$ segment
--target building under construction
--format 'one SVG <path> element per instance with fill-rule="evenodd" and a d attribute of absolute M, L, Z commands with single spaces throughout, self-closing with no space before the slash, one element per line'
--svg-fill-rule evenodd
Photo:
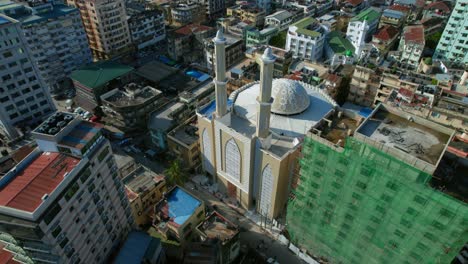
<path fill-rule="evenodd" d="M 350 112 L 338 112 L 333 118 L 323 120 L 312 129 L 304 141 L 300 163 L 301 168 L 292 182 L 292 191 L 287 209 L 287 228 L 292 243 L 308 251 L 311 255 L 325 259 L 332 263 L 450 263 L 468 240 L 468 186 L 466 176 L 468 172 L 467 145 L 462 138 L 455 137 L 453 131 L 421 118 L 414 117 L 385 105 L 380 105 L 366 118 Z"/>

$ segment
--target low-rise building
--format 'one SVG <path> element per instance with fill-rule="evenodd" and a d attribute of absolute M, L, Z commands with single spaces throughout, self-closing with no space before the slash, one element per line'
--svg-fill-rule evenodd
<path fill-rule="evenodd" d="M 240 240 L 239 242 L 240 232 L 239 227 L 230 221 L 218 212 L 214 211 L 201 224 L 197 226 L 197 231 L 200 235 L 200 239 L 204 242 L 210 242 L 218 241 L 219 245 L 220 263 L 227 263 L 225 264 L 233 263 L 240 254 Z"/>
<path fill-rule="evenodd" d="M 379 27 L 386 25 L 395 26 L 393 27 L 399 28 L 405 23 L 406 19 L 406 13 L 405 13 L 401 11 L 390 9 L 385 9 L 382 14 L 381 19 L 380 17 Z"/>
<path fill-rule="evenodd" d="M 254 6 L 249 6 L 238 5 L 231 7 L 227 8 L 227 16 L 232 16 L 249 23 L 253 26 L 258 27 L 263 27 L 265 20 L 266 12 Z"/>
<path fill-rule="evenodd" d="M 355 48 L 355 55 L 358 59 L 362 56 L 361 52 L 364 48 L 365 43 L 371 40 L 371 36 L 377 29 L 378 24 L 380 16 L 379 12 L 372 8 L 368 8 L 352 18 L 349 24 L 347 29 L 346 38 L 351 41 L 352 44 Z"/>
<path fill-rule="evenodd" d="M 243 21 L 235 17 L 227 17 L 225 18 L 221 18 L 217 20 L 217 23 L 218 27 L 222 28 L 225 33 L 232 35 L 238 38 L 243 38 L 245 43 L 247 31 L 251 29 L 252 29 L 256 28 L 248 23 Z"/>
<path fill-rule="evenodd" d="M 158 202 L 154 207 L 154 217 L 153 224 L 157 231 L 162 234 L 166 238 L 173 238 L 181 242 L 185 242 L 189 238 L 193 230 L 205 219 L 205 209 L 204 202 L 190 194 L 190 193 L 181 187 L 175 186 L 164 195 L 161 201 Z"/>
<path fill-rule="evenodd" d="M 331 66 L 342 64 L 352 64 L 354 61 L 354 53 L 355 49 L 349 40 L 343 37 L 341 32 L 337 31 L 333 31 L 328 34 L 326 43 L 325 48 L 325 52 L 327 60 Z"/>
<path fill-rule="evenodd" d="M 299 58 L 311 61 L 318 61 L 322 59 L 323 54 L 325 38 L 327 33 L 327 29 L 321 25 L 316 19 L 310 18 L 305 18 L 294 24 L 290 26 L 288 32 L 286 42 L 286 51 L 292 51 L 295 58 Z"/>
<path fill-rule="evenodd" d="M 367 68 L 356 64 L 352 77 L 350 84 L 350 88 L 347 100 L 355 104 L 367 107 L 371 107 L 374 106 L 374 102 L 378 88 L 379 90 L 380 83 L 380 75 L 376 69 Z"/>
<path fill-rule="evenodd" d="M 129 130 L 139 128 L 146 127 L 148 117 L 150 113 L 159 107 L 164 98 L 162 92 L 150 86 L 144 86 L 134 83 L 130 83 L 120 88 L 116 88 L 100 96 L 102 103 L 101 107 L 107 116 L 113 119 L 112 125 L 125 130 Z"/>
<path fill-rule="evenodd" d="M 94 113 L 95 108 L 101 104 L 100 96 L 114 88 L 121 87 L 131 81 L 131 74 L 134 69 L 129 66 L 120 64 L 110 61 L 103 61 L 88 65 L 74 71 L 70 76 L 76 89 L 76 95 L 75 99 L 77 104 L 88 111 L 93 111 Z"/>
<path fill-rule="evenodd" d="M 135 231 L 131 231 L 128 236 L 121 249 L 119 249 L 118 254 L 113 263 L 116 264 L 137 264 L 144 263 L 161 264 L 165 263 L 165 254 L 160 239 L 152 237 L 146 233 Z"/>
<path fill-rule="evenodd" d="M 341 11 L 354 14 L 358 13 L 362 10 L 367 6 L 367 1 L 361 0 L 346 0 L 341 3 L 342 6 Z"/>
<path fill-rule="evenodd" d="M 156 44 L 166 39 L 166 34 L 164 16 L 162 12 L 154 9 L 150 10 L 132 8 L 132 6 L 127 6 L 127 12 L 129 16 L 128 21 L 129 28 L 132 42 L 136 47 L 139 50 L 149 47 L 155 47 Z"/>
<path fill-rule="evenodd" d="M 409 69 L 417 69 L 422 55 L 424 50 L 425 43 L 425 39 L 424 28 L 422 25 L 416 25 L 414 26 L 408 26 L 404 28 L 404 31 L 400 41 L 399 48 L 401 52 L 400 62 L 404 68 Z"/>
<path fill-rule="evenodd" d="M 198 130 L 197 126 L 192 123 L 197 121 L 193 118 L 188 122 L 177 127 L 168 133 L 167 138 L 167 142 L 169 151 L 175 155 L 181 162 L 182 167 L 187 170 L 191 171 L 196 169 L 201 164 L 200 149 L 198 138 Z"/>
<path fill-rule="evenodd" d="M 287 29 L 289 26 L 293 21 L 293 14 L 292 14 L 286 10 L 281 10 L 265 17 L 265 26 L 270 26 L 278 28 L 281 31 Z"/>
<path fill-rule="evenodd" d="M 440 1 L 436 1 L 424 6 L 423 14 L 422 19 L 427 19 L 435 17 L 439 18 L 448 19 L 451 13 L 451 9 L 449 4 L 447 3 L 449 2 Z"/>
<path fill-rule="evenodd" d="M 163 5 L 162 7 L 170 10 L 170 18 L 168 18 L 170 24 L 174 26 L 183 26 L 189 24 L 200 24 L 205 21 L 206 15 L 206 11 L 204 6 L 198 3 L 189 1 L 185 2 L 177 2 Z"/>
<path fill-rule="evenodd" d="M 214 98 L 214 85 L 208 79 L 190 92 L 181 93 L 178 101 L 174 101 L 166 105 L 161 109 L 155 111 L 150 115 L 148 123 L 148 129 L 150 132 L 152 142 L 158 149 L 163 151 L 168 149 L 167 134 L 179 125 L 187 122 L 195 113 L 195 109 L 198 107 L 206 104 Z"/>
<path fill-rule="evenodd" d="M 140 165 L 133 171 L 122 179 L 123 183 L 125 186 L 126 193 L 129 200 L 134 220 L 136 225 L 141 228 L 150 223 L 151 215 L 153 211 L 153 207 L 157 202 L 161 200 L 163 194 L 166 190 L 166 182 L 164 176 L 156 174 L 147 168 Z"/>
<path fill-rule="evenodd" d="M 260 46 L 264 45 L 268 45 L 271 38 L 275 36 L 278 32 L 278 29 L 275 27 L 268 27 L 261 30 L 254 28 L 247 30 L 245 40 L 246 38 L 246 46 L 247 48 Z"/>
<path fill-rule="evenodd" d="M 320 23 L 328 28 L 328 31 L 335 31 L 337 27 L 337 21 L 333 15 L 330 14 L 326 14 L 316 19 L 320 22 L 318 23 Z"/>
<path fill-rule="evenodd" d="M 229 68 L 237 62 L 244 57 L 243 40 L 232 35 L 224 34 L 224 36 L 226 43 L 226 51 L 225 49 L 226 57 L 226 67 Z M 204 52 L 206 63 L 207 69 L 213 69 L 214 53 L 214 46 L 211 38 L 204 39 Z"/>
<path fill-rule="evenodd" d="M 379 29 L 378 30 L 372 37 L 372 44 L 383 54 L 387 53 L 390 50 L 394 47 L 397 41 L 399 34 L 400 33 L 398 29 L 392 26 L 388 25 L 385 25 Z"/>
<path fill-rule="evenodd" d="M 286 51 L 286 50 L 271 46 L 265 46 L 267 45 L 253 48 L 246 51 L 246 57 L 254 61 L 255 61 L 263 55 L 265 49 L 268 47 L 272 50 L 272 54 L 274 55 L 276 59 L 274 63 L 273 70 L 273 78 L 281 78 L 288 73 L 289 66 L 291 65 L 293 59 L 292 56 L 292 51 Z"/>

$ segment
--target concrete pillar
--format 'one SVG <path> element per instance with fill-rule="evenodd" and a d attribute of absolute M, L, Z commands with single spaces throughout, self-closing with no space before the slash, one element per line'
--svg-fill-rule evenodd
<path fill-rule="evenodd" d="M 256 136 L 260 138 L 267 138 L 269 134 L 270 120 L 270 113 L 272 100 L 271 96 L 272 90 L 273 72 L 273 68 L 275 60 L 275 57 L 273 56 L 271 48 L 267 48 L 264 53 L 260 59 L 260 93 L 257 99 L 257 117 Z"/>
<path fill-rule="evenodd" d="M 227 98 L 226 81 L 225 50 L 225 46 L 226 40 L 223 35 L 222 30 L 218 30 L 216 36 L 213 40 L 215 47 L 215 77 L 214 82 L 215 86 L 216 102 L 216 117 L 223 117 L 227 112 Z"/>

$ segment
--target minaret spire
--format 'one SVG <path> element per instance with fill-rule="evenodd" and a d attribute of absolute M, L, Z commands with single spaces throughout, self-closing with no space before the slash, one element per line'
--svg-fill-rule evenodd
<path fill-rule="evenodd" d="M 260 93 L 257 99 L 257 117 L 256 136 L 260 138 L 266 139 L 270 133 L 269 129 L 270 127 L 270 113 L 272 100 L 271 96 L 272 92 L 273 70 L 275 59 L 273 55 L 270 47 L 267 47 L 264 52 L 260 59 Z"/>
<path fill-rule="evenodd" d="M 226 79 L 225 52 L 225 48 L 226 40 L 223 34 L 222 29 L 217 31 L 216 37 L 213 40 L 215 47 L 215 78 L 214 82 L 215 86 L 216 102 L 216 117 L 223 117 L 227 112 L 227 102 Z"/>

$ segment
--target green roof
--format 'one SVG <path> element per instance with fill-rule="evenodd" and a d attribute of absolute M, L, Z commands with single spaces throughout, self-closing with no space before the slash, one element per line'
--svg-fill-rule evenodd
<path fill-rule="evenodd" d="M 339 31 L 333 31 L 328 34 L 328 44 L 335 54 L 347 54 L 347 51 L 352 51 L 350 52 L 354 53 L 355 49 L 354 47 L 349 40 L 343 37 Z"/>
<path fill-rule="evenodd" d="M 309 26 L 314 24 L 316 21 L 314 18 L 308 17 L 301 20 L 294 24 L 298 29 L 295 31 L 299 34 L 316 37 L 321 35 L 321 33 L 317 31 L 315 31 L 308 29 Z"/>
<path fill-rule="evenodd" d="M 79 70 L 75 70 L 71 75 L 71 79 L 80 83 L 90 88 L 94 89 L 103 85 L 110 81 L 126 74 L 134 70 L 132 67 L 125 65 L 119 64 L 115 62 L 111 61 L 105 61 L 96 63 L 83 67 Z"/>
<path fill-rule="evenodd" d="M 368 22 L 372 22 L 377 19 L 379 19 L 381 14 L 374 9 L 372 8 L 368 8 L 352 18 L 351 21 L 351 22 L 356 21 L 362 21 L 367 20 Z"/>

